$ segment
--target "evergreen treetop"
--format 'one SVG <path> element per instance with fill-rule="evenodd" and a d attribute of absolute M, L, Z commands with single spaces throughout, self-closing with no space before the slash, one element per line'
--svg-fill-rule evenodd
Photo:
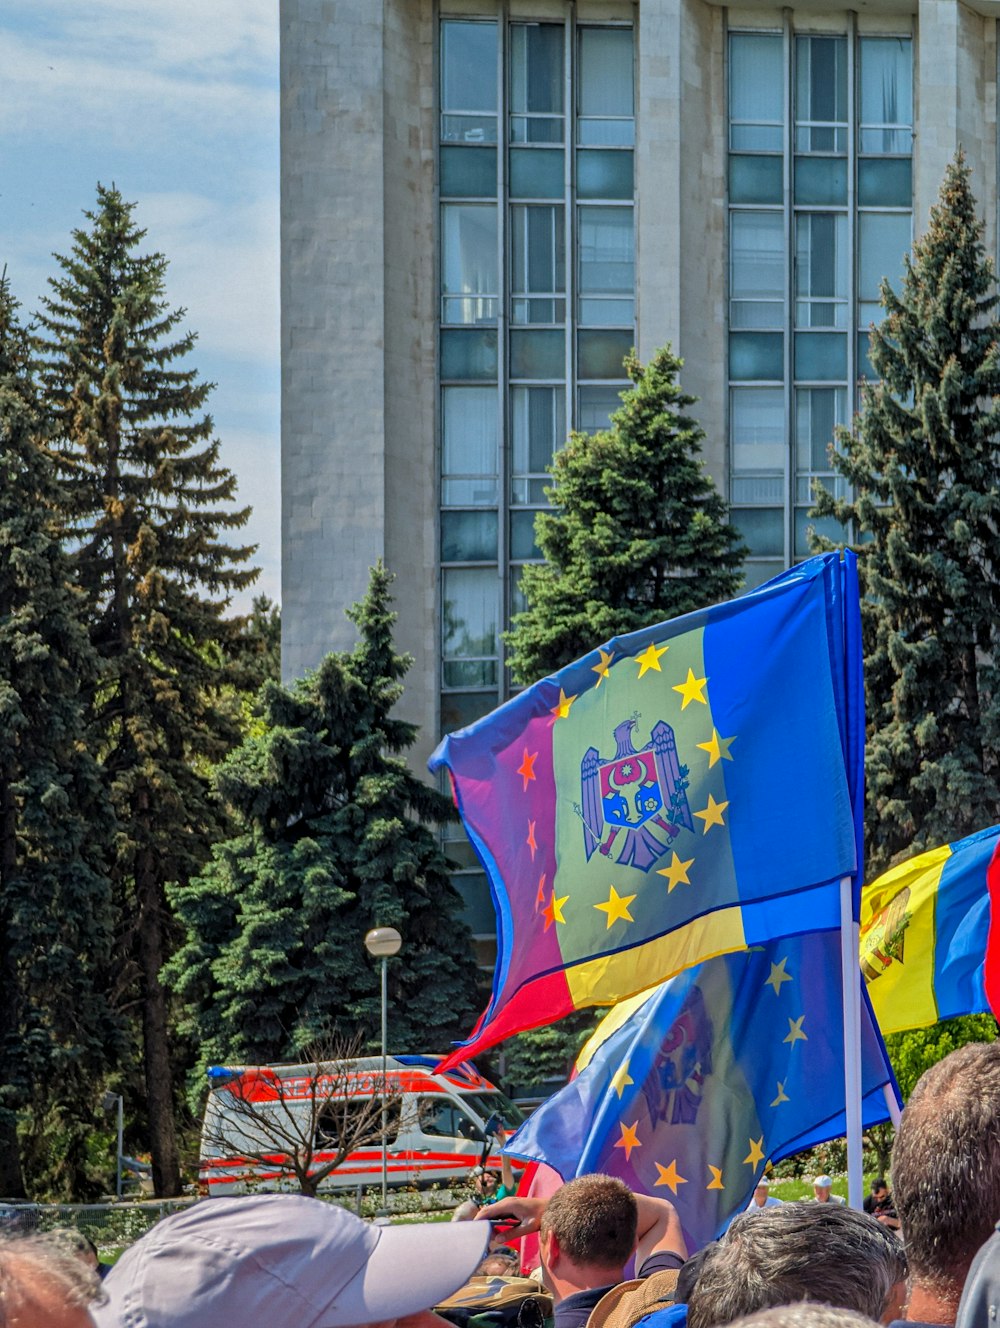
<path fill-rule="evenodd" d="M 202 875 L 172 893 L 188 938 L 171 964 L 171 981 L 187 1008 L 185 1030 L 198 1042 L 204 1062 L 229 1058 L 262 1062 L 295 1057 L 332 1027 L 362 1030 L 371 1046 L 377 1043 L 380 1013 L 379 974 L 364 950 L 364 935 L 374 926 L 395 926 L 403 935 L 403 949 L 389 964 L 389 1037 L 393 1051 L 442 1049 L 450 1036 L 464 1034 L 475 1007 L 475 975 L 470 939 L 433 825 L 455 816 L 449 801 L 410 772 L 404 761 L 416 729 L 392 715 L 410 660 L 393 646 L 389 574 L 380 565 L 373 569 L 365 598 L 349 612 L 359 631 L 354 651 L 328 655 L 317 670 L 290 688 L 269 682 L 259 697 L 261 724 L 220 767 L 218 789 L 235 816 L 237 834 L 218 845 Z"/>
<path fill-rule="evenodd" d="M 872 329 L 870 356 L 880 381 L 864 385 L 862 410 L 852 430 L 839 430 L 833 456 L 835 468 L 853 487 L 854 499 L 838 501 L 819 491 L 815 513 L 855 523 L 863 591 L 867 706 L 868 876 L 877 875 L 896 859 L 964 836 L 1000 819 L 1000 674 L 1000 335 L 994 270 L 986 252 L 967 165 L 960 153 L 947 171 L 927 229 L 906 260 L 899 294 L 883 281 L 884 321 Z"/>
<path fill-rule="evenodd" d="M 507 639 L 515 679 L 528 684 L 581 656 L 599 642 L 731 597 L 740 587 L 744 552 L 737 531 L 727 523 L 725 506 L 699 456 L 703 432 L 688 410 L 696 400 L 683 392 L 676 378 L 682 362 L 664 347 L 644 367 L 633 353 L 624 364 L 633 385 L 612 417 L 610 429 L 591 435 L 574 432 L 551 466 L 553 482 L 547 493 L 555 509 L 536 517 L 536 539 L 546 562 L 526 566 L 520 582 L 527 608 L 515 616 Z"/>

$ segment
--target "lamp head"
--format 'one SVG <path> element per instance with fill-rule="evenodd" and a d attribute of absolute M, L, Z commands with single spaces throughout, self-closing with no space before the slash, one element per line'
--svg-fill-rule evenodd
<path fill-rule="evenodd" d="M 364 938 L 365 949 L 374 957 L 389 957 L 398 953 L 402 944 L 402 937 L 397 929 L 390 927 L 381 927 L 370 930 Z"/>

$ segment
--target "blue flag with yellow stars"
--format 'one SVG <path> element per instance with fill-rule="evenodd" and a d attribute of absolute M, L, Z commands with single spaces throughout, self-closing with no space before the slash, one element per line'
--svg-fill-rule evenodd
<path fill-rule="evenodd" d="M 747 1203 L 766 1164 L 846 1132 L 839 932 L 826 932 L 785 939 L 759 948 L 712 959 L 613 1009 L 583 1051 L 579 1075 L 538 1109 L 508 1143 L 506 1151 L 517 1157 L 545 1162 L 566 1179 L 596 1171 L 617 1176 L 635 1191 L 667 1198 L 676 1206 L 691 1252 L 717 1236 Z M 890 1119 L 885 1089 L 901 1099 L 859 972 L 857 980 L 862 990 L 862 1118 L 864 1127 Z"/>
<path fill-rule="evenodd" d="M 860 861 L 864 716 L 856 562 L 850 553 L 815 557 L 737 599 L 612 640 L 465 729 L 447 736 L 430 765 L 447 769 L 466 830 L 488 876 L 497 916 L 498 953 L 491 1000 L 471 1038 L 442 1063 L 449 1066 L 517 1032 L 554 1021 L 583 1006 L 613 1004 L 707 958 L 786 935 L 839 925 L 839 879 L 855 875 Z"/>

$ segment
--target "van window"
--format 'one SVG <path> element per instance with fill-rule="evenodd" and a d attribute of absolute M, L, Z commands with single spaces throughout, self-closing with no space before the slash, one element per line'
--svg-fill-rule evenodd
<path fill-rule="evenodd" d="M 381 1100 L 377 1097 L 360 1096 L 356 1099 L 335 1099 L 326 1104 L 318 1114 L 315 1133 L 314 1148 L 319 1151 L 330 1151 L 336 1148 L 341 1131 L 345 1131 L 351 1150 L 381 1143 Z M 386 1100 L 386 1141 L 391 1144 L 396 1140 L 400 1126 L 400 1099 L 396 1097 Z"/>
<path fill-rule="evenodd" d="M 438 1137 L 462 1138 L 481 1141 L 481 1133 L 470 1117 L 448 1098 L 440 1097 L 424 1097 L 418 1101 L 418 1119 L 420 1128 L 423 1134 Z"/>
<path fill-rule="evenodd" d="M 507 1129 L 513 1129 L 524 1123 L 527 1118 L 522 1110 L 513 1101 L 499 1090 L 485 1093 L 462 1093 L 462 1099 L 470 1105 L 474 1111 L 480 1115 L 484 1122 L 493 1114 L 500 1115 Z"/>

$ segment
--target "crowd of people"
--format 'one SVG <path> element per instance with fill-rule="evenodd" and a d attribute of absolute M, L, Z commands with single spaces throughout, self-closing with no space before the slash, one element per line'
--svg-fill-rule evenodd
<path fill-rule="evenodd" d="M 552 1308 L 553 1328 L 705 1328 L 875 1328 L 1000 1328 L 1000 1047 L 999 1043 L 964 1045 L 925 1073 L 906 1106 L 892 1153 L 892 1195 L 883 1179 L 875 1182 L 864 1213 L 832 1201 L 828 1176 L 816 1177 L 813 1201 L 778 1203 L 760 1183 L 747 1210 L 735 1217 L 722 1237 L 696 1252 L 687 1250 L 677 1212 L 667 1200 L 634 1194 L 616 1178 L 593 1174 L 570 1181 L 548 1199 L 497 1193 L 504 1178 L 477 1177 L 482 1204 L 474 1220 L 452 1224 L 368 1225 L 342 1208 L 299 1196 L 261 1195 L 201 1203 L 165 1219 L 128 1250 L 102 1281 L 84 1252 L 39 1236 L 0 1241 L 0 1328 L 257 1328 L 449 1328 L 434 1311 L 476 1276 L 504 1280 L 511 1272 L 532 1271 Z M 538 1269 L 517 1270 L 508 1245 L 537 1234 Z"/>

